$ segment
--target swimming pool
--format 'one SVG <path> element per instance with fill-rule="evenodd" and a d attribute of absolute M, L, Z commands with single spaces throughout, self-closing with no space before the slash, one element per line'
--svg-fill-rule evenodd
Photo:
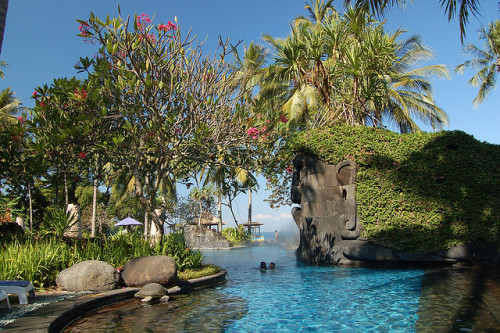
<path fill-rule="evenodd" d="M 373 332 L 460 331 L 497 329 L 500 325 L 500 295 L 497 276 L 484 276 L 478 281 L 478 269 L 444 269 L 428 271 L 421 269 L 381 269 L 324 267 L 308 266 L 296 262 L 294 252 L 279 246 L 268 245 L 221 251 L 205 251 L 206 261 L 219 265 L 228 271 L 228 283 L 191 294 L 175 297 L 174 301 L 166 304 L 143 305 L 140 301 L 133 300 L 99 310 L 73 324 L 66 332 L 121 332 L 125 330 L 131 332 L 199 332 L 208 331 L 231 332 Z M 261 261 L 277 263 L 274 270 L 260 271 L 258 267 Z M 480 271 L 484 274 L 490 274 L 496 270 Z"/>

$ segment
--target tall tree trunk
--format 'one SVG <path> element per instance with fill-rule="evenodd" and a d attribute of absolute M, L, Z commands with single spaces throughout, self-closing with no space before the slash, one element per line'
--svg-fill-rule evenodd
<path fill-rule="evenodd" d="M 202 207 L 202 200 L 200 197 L 199 204 L 199 208 L 200 210 L 198 222 L 198 227 L 201 228 L 202 211 L 203 210 Z"/>
<path fill-rule="evenodd" d="M 144 221 L 144 237 L 146 241 L 148 238 L 148 213 L 147 209 L 145 214 Z M 145 180 L 144 191 L 146 198 L 149 198 L 148 194 L 149 188 L 149 173 L 147 173 Z M 153 223 L 155 222 L 153 221 L 152 221 Z M 150 229 L 153 230 L 153 228 Z"/>
<path fill-rule="evenodd" d="M 248 201 L 249 199 L 248 208 L 248 233 L 251 234 L 252 215 L 252 192 L 250 188 L 249 187 L 248 194 L 249 192 L 249 196 Z"/>
<path fill-rule="evenodd" d="M 66 211 L 69 204 L 68 184 L 67 181 L 67 175 L 66 171 L 63 172 L 64 182 L 65 200 L 65 209 Z"/>
<path fill-rule="evenodd" d="M 57 177 L 55 180 L 55 204 L 58 209 L 59 207 L 59 181 L 60 177 Z M 56 170 L 56 175 L 58 175 L 59 171 L 60 170 Z"/>
<path fill-rule="evenodd" d="M 31 185 L 29 180 L 27 183 L 28 190 L 29 202 L 29 225 L 31 231 L 32 229 L 32 211 L 33 213 L 32 204 L 32 200 Z"/>
<path fill-rule="evenodd" d="M 97 177 L 94 177 L 93 188 L 93 200 L 92 211 L 91 230 L 91 236 L 93 239 L 96 235 L 95 228 L 96 230 L 96 217 L 97 199 L 98 181 Z"/>
<path fill-rule="evenodd" d="M 219 190 L 218 197 L 218 221 L 217 232 L 220 233 L 222 232 L 222 196 Z"/>
<path fill-rule="evenodd" d="M 8 8 L 8 0 L 0 0 L 0 53 L 1 55 L 1 51 L 3 42 L 4 33 L 6 24 L 6 20 Z"/>

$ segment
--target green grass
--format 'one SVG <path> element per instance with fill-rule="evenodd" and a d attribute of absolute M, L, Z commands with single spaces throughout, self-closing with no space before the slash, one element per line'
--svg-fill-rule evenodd
<path fill-rule="evenodd" d="M 178 276 L 180 280 L 185 280 L 194 279 L 198 278 L 212 275 L 217 273 L 221 271 L 220 267 L 210 264 L 208 265 L 202 265 L 201 267 L 194 269 L 187 269 L 181 272 L 178 272 Z"/>

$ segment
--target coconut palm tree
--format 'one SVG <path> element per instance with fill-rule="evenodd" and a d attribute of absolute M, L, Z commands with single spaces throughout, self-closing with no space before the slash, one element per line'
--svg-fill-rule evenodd
<path fill-rule="evenodd" d="M 8 0 L 0 0 L 0 54 L 2 48 L 4 32 L 5 31 L 6 19 L 8 8 Z"/>
<path fill-rule="evenodd" d="M 458 15 L 460 31 L 460 36 L 462 43 L 466 34 L 465 30 L 471 13 L 474 16 L 478 15 L 479 11 L 480 0 L 439 0 L 440 6 L 445 8 L 445 13 L 450 21 L 456 16 L 458 10 Z M 385 9 L 392 7 L 397 7 L 404 8 L 408 3 L 412 4 L 413 0 L 344 0 L 344 5 L 352 4 L 356 7 L 365 9 L 377 15 L 383 16 Z"/>
<path fill-rule="evenodd" d="M 15 96 L 15 94 L 10 88 L 6 88 L 0 92 L 0 123 L 3 125 L 13 125 L 16 121 L 15 114 L 19 111 L 21 103 Z"/>
<path fill-rule="evenodd" d="M 392 122 L 403 132 L 416 132 L 420 130 L 412 117 L 417 117 L 437 128 L 447 123 L 446 113 L 433 103 L 431 86 L 427 79 L 430 75 L 447 76 L 446 66 L 438 65 L 416 68 L 420 60 L 426 60 L 433 54 L 421 44 L 419 39 L 414 37 L 400 42 L 398 40 L 403 31 L 399 30 L 394 33 L 386 33 L 383 28 L 384 24 L 377 21 L 361 8 L 348 8 L 341 17 L 333 10 L 320 12 L 328 13 L 321 17 L 321 21 L 314 17 L 309 21 L 301 17 L 296 20 L 289 37 L 285 39 L 275 39 L 268 35 L 263 38 L 275 49 L 274 61 L 269 70 L 271 80 L 281 82 L 283 93 L 274 95 L 282 99 L 282 109 L 292 120 L 296 120 L 303 129 L 332 124 L 368 125 L 381 126 L 383 120 Z M 315 0 L 313 4 L 314 9 L 321 0 Z"/>
<path fill-rule="evenodd" d="M 465 53 L 473 58 L 456 67 L 455 71 L 461 73 L 467 68 L 478 69 L 478 72 L 467 82 L 473 86 L 478 86 L 479 90 L 477 95 L 473 101 L 474 106 L 484 102 L 489 94 L 496 84 L 497 73 L 500 71 L 500 21 L 496 20 L 488 25 L 488 29 L 482 28 L 480 31 L 480 40 L 484 40 L 484 50 L 472 44 L 468 44 L 464 48 Z"/>
<path fill-rule="evenodd" d="M 396 60 L 392 64 L 392 70 L 389 75 L 385 75 L 388 84 L 387 95 L 382 105 L 372 109 L 373 114 L 375 119 L 384 119 L 390 123 L 398 127 L 401 133 L 410 133 L 421 131 L 415 121 L 415 117 L 423 123 L 429 125 L 434 129 L 441 128 L 448 123 L 448 118 L 446 112 L 434 103 L 432 95 L 432 87 L 427 78 L 430 76 L 434 76 L 442 78 L 449 78 L 448 71 L 445 65 L 433 65 L 422 67 L 415 67 L 419 61 L 431 59 L 433 55 L 430 49 L 422 45 L 418 36 L 414 36 L 398 43 L 396 56 Z M 394 37 L 398 36 L 403 31 L 399 31 L 394 34 Z"/>

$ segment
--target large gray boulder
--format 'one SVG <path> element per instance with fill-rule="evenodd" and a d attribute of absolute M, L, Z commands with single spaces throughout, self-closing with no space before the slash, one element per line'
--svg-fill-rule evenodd
<path fill-rule="evenodd" d="M 84 291 L 106 291 L 115 289 L 119 283 L 120 275 L 113 266 L 105 262 L 93 260 L 89 260 L 78 263 L 60 272 L 56 279 L 56 284 L 64 290 L 75 292 Z"/>
<path fill-rule="evenodd" d="M 138 257 L 132 259 L 126 263 L 122 272 L 122 277 L 126 285 L 130 287 L 142 287 L 150 283 L 158 283 L 166 287 L 174 286 L 177 281 L 177 266 L 175 261 L 173 258 L 166 256 L 151 256 L 147 257 Z"/>

